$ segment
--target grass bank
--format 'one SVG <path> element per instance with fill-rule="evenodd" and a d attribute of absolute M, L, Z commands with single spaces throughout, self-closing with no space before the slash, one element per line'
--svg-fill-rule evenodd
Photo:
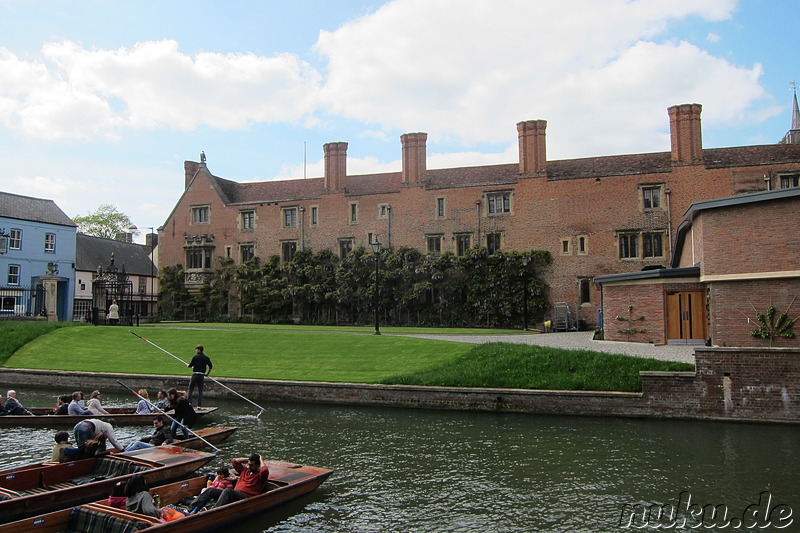
<path fill-rule="evenodd" d="M 21 368 L 152 374 L 187 374 L 188 370 L 178 361 L 129 333 L 133 331 L 186 362 L 192 357 L 195 344 L 203 344 L 215 365 L 211 376 L 285 380 L 543 389 L 641 391 L 640 370 L 688 370 L 691 365 L 586 351 L 573 351 L 516 344 L 494 343 L 482 345 L 399 336 L 404 330 L 389 327 L 383 336 L 372 335 L 372 328 L 333 328 L 301 326 L 196 325 L 175 327 L 98 327 L 86 326 L 53 328 L 49 330 L 32 328 L 28 335 L 31 339 L 0 363 L 7 368 Z M 462 334 L 462 330 L 425 329 L 417 332 Z M 0 333 L 5 338 L 7 324 L 0 323 Z M 17 332 L 18 344 L 27 336 Z"/>

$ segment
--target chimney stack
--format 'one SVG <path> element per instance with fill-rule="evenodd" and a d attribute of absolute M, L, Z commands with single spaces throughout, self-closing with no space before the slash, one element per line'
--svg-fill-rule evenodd
<path fill-rule="evenodd" d="M 547 122 L 544 120 L 530 120 L 517 123 L 519 146 L 519 169 L 521 174 L 529 175 L 545 173 L 546 169 L 546 139 L 545 134 Z"/>
<path fill-rule="evenodd" d="M 188 189 L 190 183 L 194 177 L 197 173 L 200 165 L 196 162 L 192 161 L 184 161 L 185 177 L 185 189 Z"/>
<path fill-rule="evenodd" d="M 668 111 L 670 119 L 671 147 L 671 160 L 674 165 L 694 165 L 703 163 L 701 128 L 701 116 L 702 104 L 684 104 L 670 107 Z"/>
<path fill-rule="evenodd" d="M 324 155 L 324 187 L 326 191 L 336 191 L 344 189 L 346 173 L 346 158 L 348 142 L 332 142 L 323 145 Z"/>
<path fill-rule="evenodd" d="M 427 170 L 426 163 L 426 147 L 427 133 L 409 133 L 401 135 L 402 153 L 402 185 L 413 185 L 425 183 Z"/>

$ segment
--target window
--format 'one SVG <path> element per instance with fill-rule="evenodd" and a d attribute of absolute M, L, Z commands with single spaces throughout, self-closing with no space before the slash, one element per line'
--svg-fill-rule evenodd
<path fill-rule="evenodd" d="M 471 246 L 471 235 L 467 234 L 460 234 L 455 236 L 456 240 L 456 248 L 458 256 L 464 256 L 467 252 Z"/>
<path fill-rule="evenodd" d="M 356 203 L 350 203 L 350 223 L 356 223 L 358 218 L 358 204 Z"/>
<path fill-rule="evenodd" d="M 8 265 L 8 276 L 7 280 L 9 285 L 19 285 L 20 281 L 20 265 Z"/>
<path fill-rule="evenodd" d="M 510 212 L 510 202 L 511 192 L 500 192 L 498 193 L 487 193 L 488 211 L 489 215 L 508 213 Z"/>
<path fill-rule="evenodd" d="M 795 175 L 791 176 L 781 176 L 781 188 L 789 188 L 800 187 L 800 175 Z"/>
<path fill-rule="evenodd" d="M 564 255 L 570 255 L 571 253 L 571 240 L 568 238 L 561 240 L 561 254 Z"/>
<path fill-rule="evenodd" d="M 339 254 L 341 258 L 345 258 L 352 250 L 353 246 L 353 239 L 339 239 Z"/>
<path fill-rule="evenodd" d="M 632 234 L 621 234 L 618 236 L 619 242 L 619 254 L 621 259 L 638 258 L 638 236 L 637 232 Z"/>
<path fill-rule="evenodd" d="M 255 225 L 255 211 L 241 211 L 241 230 L 246 231 L 253 230 Z"/>
<path fill-rule="evenodd" d="M 283 220 L 282 224 L 284 228 L 293 228 L 297 226 L 297 207 L 289 208 L 282 209 Z"/>
<path fill-rule="evenodd" d="M 426 237 L 427 247 L 426 249 L 429 254 L 439 255 L 441 252 L 442 235 L 431 235 Z"/>
<path fill-rule="evenodd" d="M 291 262 L 296 252 L 297 246 L 297 241 L 286 241 L 281 243 L 281 256 L 283 262 Z"/>
<path fill-rule="evenodd" d="M 255 245 L 252 243 L 241 243 L 240 246 L 240 251 L 241 263 L 245 263 L 251 260 L 255 257 Z"/>
<path fill-rule="evenodd" d="M 47 253 L 55 253 L 56 235 L 52 233 L 45 234 L 45 238 L 44 251 Z"/>
<path fill-rule="evenodd" d="M 577 253 L 580 255 L 586 255 L 588 252 L 588 238 L 585 236 L 579 236 L 578 239 L 578 249 Z"/>
<path fill-rule="evenodd" d="M 192 224 L 206 224 L 210 222 L 210 208 L 207 206 L 199 206 L 197 207 L 192 207 Z"/>
<path fill-rule="evenodd" d="M 661 191 L 661 186 L 656 186 L 654 187 L 642 187 L 643 206 L 645 210 L 661 209 L 661 203 L 660 199 Z"/>
<path fill-rule="evenodd" d="M 147 280 L 144 276 L 140 276 L 138 279 L 138 291 L 141 295 L 146 293 L 147 284 Z M 82 285 L 82 289 L 83 291 L 86 287 Z"/>
<path fill-rule="evenodd" d="M 491 255 L 500 250 L 501 246 L 501 235 L 498 233 L 492 233 L 486 235 L 486 244 L 488 252 Z"/>
<path fill-rule="evenodd" d="M 311 225 L 315 227 L 318 223 L 318 207 L 316 206 L 312 206 L 311 209 Z"/>
<path fill-rule="evenodd" d="M 589 279 L 581 279 L 579 286 L 579 298 L 581 304 L 587 304 L 591 303 L 590 297 L 591 293 L 590 289 L 591 285 Z"/>
<path fill-rule="evenodd" d="M 663 237 L 661 233 L 645 233 L 642 235 L 643 249 L 643 256 L 647 258 L 663 257 L 663 245 L 662 247 Z"/>
<path fill-rule="evenodd" d="M 441 197 L 437 198 L 436 199 L 436 203 L 437 215 L 435 215 L 439 218 L 444 218 L 445 216 L 445 199 Z"/>
<path fill-rule="evenodd" d="M 14 250 L 21 250 L 22 235 L 22 231 L 18 229 L 11 229 L 9 235 L 9 241 L 8 248 Z"/>
<path fill-rule="evenodd" d="M 388 218 L 390 210 L 390 208 L 389 204 L 379 204 L 378 208 L 379 218 Z"/>
<path fill-rule="evenodd" d="M 0 300 L 0 310 L 7 312 L 14 312 L 16 305 L 16 296 L 3 296 Z"/>
<path fill-rule="evenodd" d="M 207 269 L 211 268 L 211 257 L 212 253 L 211 249 L 199 248 L 189 248 L 186 253 L 187 258 L 186 263 L 188 269 Z"/>

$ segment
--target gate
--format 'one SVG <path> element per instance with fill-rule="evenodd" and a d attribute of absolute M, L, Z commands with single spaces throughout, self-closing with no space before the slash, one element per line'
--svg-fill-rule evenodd
<path fill-rule="evenodd" d="M 114 253 L 112 253 L 109 266 L 105 269 L 98 267 L 97 276 L 92 281 L 92 321 L 94 325 L 108 324 L 107 313 L 110 306 L 115 299 L 119 307 L 120 325 L 132 325 L 134 313 L 133 304 L 133 284 L 126 273 L 124 264 L 121 271 L 115 265 Z"/>

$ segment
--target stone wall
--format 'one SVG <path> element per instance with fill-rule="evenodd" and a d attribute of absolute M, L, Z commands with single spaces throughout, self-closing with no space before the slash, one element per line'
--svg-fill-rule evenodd
<path fill-rule="evenodd" d="M 526 390 L 401 386 L 238 379 L 223 379 L 224 384 L 256 403 L 290 401 L 336 404 L 510 412 L 537 414 L 739 420 L 798 423 L 800 417 L 800 349 L 696 348 L 696 372 L 642 372 L 643 393 Z M 189 382 L 186 376 L 110 374 L 12 369 L 0 369 L 0 386 L 27 386 L 55 388 L 67 391 L 91 388 L 107 389 L 120 387 L 118 380 L 135 389 L 144 387 L 152 391 L 174 387 L 184 390 Z M 205 394 L 209 398 L 235 396 L 212 382 L 207 384 Z"/>

